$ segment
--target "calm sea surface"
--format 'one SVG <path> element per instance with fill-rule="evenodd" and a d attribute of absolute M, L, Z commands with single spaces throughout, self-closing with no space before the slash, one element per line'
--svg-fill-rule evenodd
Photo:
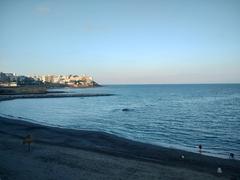
<path fill-rule="evenodd" d="M 32 99 L 20 99 L 0 102 L 0 115 L 11 116 L 23 118 L 28 121 L 51 126 L 56 126 L 74 129 L 82 129 L 103 131 L 127 138 L 143 142 L 195 152 L 197 152 L 197 145 L 202 144 L 204 153 L 209 155 L 228 158 L 229 152 L 233 152 L 238 159 L 240 159 L 240 84 L 230 84 L 226 85 L 222 84 L 214 85 L 115 85 L 89 89 L 64 89 L 70 93 L 112 93 L 116 96 L 100 97 L 68 98 Z M 130 111 L 121 111 L 126 108 Z"/>

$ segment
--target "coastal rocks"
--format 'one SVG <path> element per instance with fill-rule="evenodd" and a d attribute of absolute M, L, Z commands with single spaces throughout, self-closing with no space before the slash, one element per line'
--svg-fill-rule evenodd
<path fill-rule="evenodd" d="M 125 112 L 134 111 L 131 109 L 127 108 L 123 108 L 122 111 Z"/>
<path fill-rule="evenodd" d="M 32 94 L 16 95 L 0 95 L 0 101 L 3 101 L 17 99 L 25 99 L 42 98 L 59 98 L 76 97 L 90 97 L 107 96 L 112 96 L 115 94 L 94 93 L 96 94 L 92 93 L 87 94 L 79 93 L 73 94 L 75 93 L 66 94 L 68 93 L 47 93 L 43 94 Z"/>

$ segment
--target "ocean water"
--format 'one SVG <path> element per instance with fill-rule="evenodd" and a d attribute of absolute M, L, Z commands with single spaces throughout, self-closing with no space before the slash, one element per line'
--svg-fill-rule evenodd
<path fill-rule="evenodd" d="M 63 89 L 69 93 L 112 93 L 116 96 L 98 97 L 64 98 L 36 99 L 19 99 L 0 102 L 0 115 L 14 117 L 41 124 L 61 127 L 73 129 L 84 129 L 108 132 L 119 136 L 138 141 L 194 152 L 198 152 L 197 145 L 202 143 L 203 149 L 203 154 L 225 158 L 228 158 L 230 152 L 234 153 L 236 158 L 240 160 L 240 84 L 211 84 L 206 85 L 111 85 L 97 88 L 85 89 Z M 129 111 L 122 111 L 126 109 Z"/>

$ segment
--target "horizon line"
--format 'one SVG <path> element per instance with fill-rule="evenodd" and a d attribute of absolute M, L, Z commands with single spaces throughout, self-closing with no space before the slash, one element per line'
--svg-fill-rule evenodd
<path fill-rule="evenodd" d="M 114 85 L 222 85 L 227 84 L 231 85 L 231 84 L 233 85 L 240 84 L 240 82 L 230 82 L 232 83 L 226 82 L 217 83 L 219 82 L 215 82 L 211 83 L 115 83 L 117 84 L 111 83 L 107 83 L 99 84 L 103 86 Z"/>

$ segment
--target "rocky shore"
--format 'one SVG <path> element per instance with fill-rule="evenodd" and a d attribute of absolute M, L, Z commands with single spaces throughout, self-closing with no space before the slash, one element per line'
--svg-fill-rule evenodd
<path fill-rule="evenodd" d="M 105 96 L 112 96 L 115 94 L 99 93 L 84 94 L 80 93 L 82 94 L 73 94 L 61 92 L 62 93 L 53 93 L 37 94 L 32 94 L 16 95 L 0 95 L 0 101 L 9 100 L 17 99 L 21 99 L 38 98 L 59 98 L 76 97 L 88 97 Z"/>

